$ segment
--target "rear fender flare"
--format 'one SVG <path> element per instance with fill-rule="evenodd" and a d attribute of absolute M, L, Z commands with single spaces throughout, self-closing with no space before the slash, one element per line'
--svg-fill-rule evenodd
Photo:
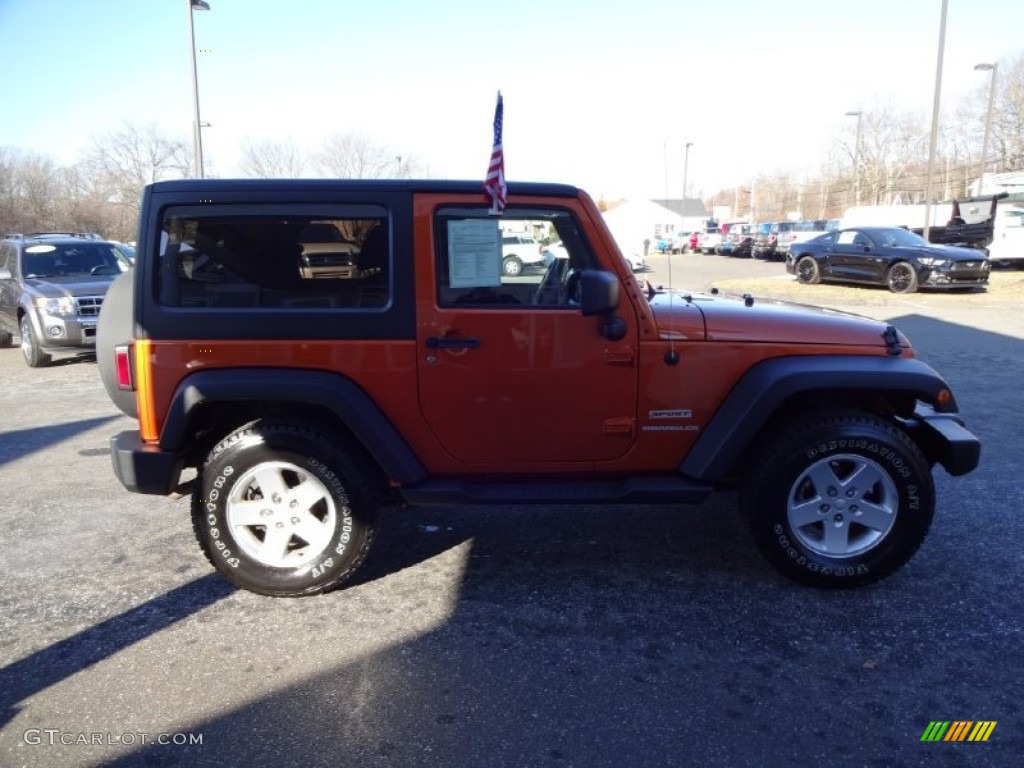
<path fill-rule="evenodd" d="M 321 371 L 256 368 L 202 371 L 190 375 L 180 383 L 173 396 L 160 437 L 162 450 L 180 452 L 188 441 L 190 417 L 198 407 L 207 404 L 269 401 L 299 403 L 323 407 L 338 417 L 391 479 L 399 483 L 415 483 L 427 477 L 423 465 L 393 424 L 364 390 L 352 380 L 339 374 Z"/>

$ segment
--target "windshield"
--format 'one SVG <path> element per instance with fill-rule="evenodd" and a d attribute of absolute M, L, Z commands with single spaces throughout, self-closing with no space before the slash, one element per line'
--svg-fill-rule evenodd
<path fill-rule="evenodd" d="M 125 271 L 131 266 L 128 257 L 112 244 L 98 242 L 74 243 L 42 243 L 27 246 L 21 256 L 22 275 L 26 278 L 78 277 L 93 276 L 113 276 Z"/>

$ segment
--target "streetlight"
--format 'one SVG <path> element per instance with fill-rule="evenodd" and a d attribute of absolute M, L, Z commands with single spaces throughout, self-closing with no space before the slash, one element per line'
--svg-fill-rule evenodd
<path fill-rule="evenodd" d="M 684 211 L 685 209 L 685 201 L 687 198 L 688 162 L 689 150 L 693 146 L 693 142 L 688 142 L 685 144 L 683 178 L 683 189 Z"/>
<path fill-rule="evenodd" d="M 192 90 L 194 106 L 194 115 L 193 138 L 195 161 L 195 168 L 196 178 L 204 178 L 201 129 L 198 83 L 194 32 L 193 13 L 197 10 L 210 10 L 210 4 L 205 0 L 186 0 L 187 5 L 190 39 L 190 46 L 189 50 L 192 75 Z"/>
<path fill-rule="evenodd" d="M 938 51 L 937 58 L 935 85 L 933 100 L 930 141 L 926 175 L 925 202 L 925 218 L 923 236 L 925 240 L 929 239 L 931 224 L 931 209 L 932 175 L 937 142 L 943 62 L 948 4 L 948 0 L 942 0 Z"/>
<path fill-rule="evenodd" d="M 855 205 L 860 205 L 859 188 L 859 159 L 861 139 L 862 121 L 863 112 L 860 110 L 846 112 L 845 115 L 849 117 L 857 117 L 857 123 L 854 153 L 854 193 Z"/>
<path fill-rule="evenodd" d="M 977 194 L 981 195 L 983 191 L 983 180 L 990 137 L 992 116 L 993 112 L 997 67 L 997 63 L 980 63 L 974 66 L 974 70 L 979 71 L 991 71 L 990 87 L 982 150 L 979 165 L 979 176 Z"/>

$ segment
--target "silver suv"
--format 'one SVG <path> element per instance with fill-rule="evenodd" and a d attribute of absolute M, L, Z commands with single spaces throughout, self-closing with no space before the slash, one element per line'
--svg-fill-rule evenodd
<path fill-rule="evenodd" d="M 97 317 L 106 292 L 114 278 L 131 267 L 130 259 L 114 243 L 86 234 L 37 234 L 28 235 L 9 235 L 0 242 L 0 346 L 11 346 L 14 335 L 19 335 L 24 359 L 30 367 L 44 366 L 51 362 L 53 352 L 77 352 L 94 349 Z"/>

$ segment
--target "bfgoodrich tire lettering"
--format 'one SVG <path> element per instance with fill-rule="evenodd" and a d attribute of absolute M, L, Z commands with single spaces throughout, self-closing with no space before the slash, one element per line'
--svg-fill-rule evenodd
<path fill-rule="evenodd" d="M 192 500 L 193 526 L 198 540 L 210 562 L 232 583 L 245 589 L 272 596 L 300 596 L 326 591 L 343 583 L 361 564 L 372 541 L 377 508 L 376 494 L 365 479 L 369 474 L 356 455 L 336 447 L 337 442 L 311 426 L 270 421 L 251 424 L 229 435 L 213 449 L 200 474 Z"/>
<path fill-rule="evenodd" d="M 902 431 L 882 419 L 866 413 L 848 411 L 833 415 L 814 414 L 770 436 L 741 489 L 740 504 L 749 517 L 755 540 L 765 558 L 787 576 L 807 584 L 830 587 L 860 586 L 887 576 L 908 561 L 922 543 L 934 513 L 934 490 L 929 464 L 916 444 Z"/>

